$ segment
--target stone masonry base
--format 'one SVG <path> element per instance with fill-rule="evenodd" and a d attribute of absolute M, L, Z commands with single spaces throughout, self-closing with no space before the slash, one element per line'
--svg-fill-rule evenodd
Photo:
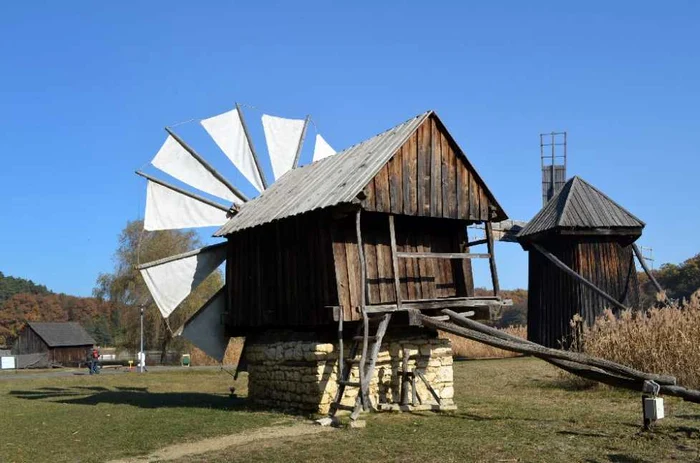
<path fill-rule="evenodd" d="M 249 398 L 253 404 L 308 413 L 327 413 L 337 391 L 336 377 L 338 369 L 338 342 L 332 338 L 331 333 L 317 333 L 282 331 L 271 331 L 247 340 L 246 355 L 248 364 Z M 440 397 L 443 408 L 454 408 L 453 361 L 450 341 L 436 336 L 432 331 L 403 327 L 402 329 L 390 330 L 384 338 L 370 385 L 370 396 L 373 404 L 396 404 L 400 402 L 401 375 L 402 362 L 406 352 L 409 356 L 408 371 L 419 369 Z M 436 401 L 422 381 L 416 377 L 416 391 L 423 405 L 435 405 Z M 358 391 L 357 387 L 347 387 L 343 404 L 353 405 Z M 358 368 L 356 364 L 351 371 L 351 381 L 359 381 Z M 352 341 L 344 341 L 344 349 L 347 357 Z"/>

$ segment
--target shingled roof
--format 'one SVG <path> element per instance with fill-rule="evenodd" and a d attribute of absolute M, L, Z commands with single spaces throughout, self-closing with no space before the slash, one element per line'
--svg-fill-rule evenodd
<path fill-rule="evenodd" d="M 552 230 L 563 229 L 642 229 L 646 224 L 599 190 L 577 176 L 574 177 L 567 181 L 560 191 L 539 211 L 517 235 L 519 240 Z"/>
<path fill-rule="evenodd" d="M 71 322 L 48 322 L 44 323 L 36 322 L 28 322 L 29 327 L 50 347 L 82 346 L 87 345 L 92 345 L 96 344 L 95 340 L 91 337 L 79 323 Z"/>
<path fill-rule="evenodd" d="M 430 116 L 435 115 L 434 111 L 427 111 L 373 137 L 333 155 L 308 165 L 292 169 L 286 173 L 259 196 L 241 206 L 240 211 L 218 230 L 213 236 L 223 236 L 292 216 L 345 203 L 351 203 L 368 183 L 395 154 L 408 139 Z M 504 215 L 500 206 L 491 193 L 485 188 L 488 197 Z M 470 165 L 475 177 L 481 182 L 478 172 Z"/>

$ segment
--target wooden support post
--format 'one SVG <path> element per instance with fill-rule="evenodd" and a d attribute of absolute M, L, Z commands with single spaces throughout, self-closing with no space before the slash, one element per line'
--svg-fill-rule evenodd
<path fill-rule="evenodd" d="M 533 248 L 539 252 L 556 266 L 588 288 L 605 299 L 616 307 L 622 310 L 627 310 L 629 309 L 610 295 L 599 288 L 594 284 L 576 272 L 555 256 L 540 245 L 536 243 L 532 243 Z"/>
<path fill-rule="evenodd" d="M 360 304 L 363 320 L 363 337 L 362 350 L 359 368 L 360 391 L 358 398 L 361 398 L 363 405 L 367 407 L 368 388 L 369 382 L 365 380 L 365 369 L 368 350 L 369 326 L 369 321 L 366 309 L 366 265 L 363 247 L 363 243 L 361 229 L 361 208 L 356 211 L 356 232 L 359 258 L 360 262 L 361 295 L 360 300 Z"/>
<path fill-rule="evenodd" d="M 400 309 L 401 307 L 401 297 L 400 284 L 398 264 L 398 255 L 396 241 L 395 229 L 394 214 L 388 216 L 389 218 L 390 244 L 392 256 L 392 262 L 394 277 L 394 283 L 396 298 L 397 307 Z"/>
<path fill-rule="evenodd" d="M 215 169 L 189 145 L 170 129 L 167 126 L 165 129 L 170 136 L 178 142 L 192 157 L 218 180 L 243 201 L 246 202 L 250 199 L 233 185 Z"/>
<path fill-rule="evenodd" d="M 426 386 L 428 390 L 436 401 L 439 406 L 441 404 L 441 400 L 439 396 L 434 389 L 422 372 L 416 369 L 414 371 L 424 383 Z"/>
<path fill-rule="evenodd" d="M 297 149 L 294 160 L 292 169 L 298 168 L 301 153 L 310 117 L 308 114 L 305 119 L 304 125 L 302 131 Z"/>
<path fill-rule="evenodd" d="M 408 392 L 410 384 L 408 374 L 408 367 L 409 353 L 404 344 L 403 351 L 403 356 L 401 377 L 402 377 L 401 385 L 400 402 L 401 405 L 408 405 Z"/>
<path fill-rule="evenodd" d="M 268 188 L 268 183 L 266 177 L 262 168 L 253 143 L 240 105 L 236 102 L 236 109 L 243 129 L 250 149 L 258 172 L 263 185 L 264 190 Z"/>
<path fill-rule="evenodd" d="M 500 287 L 496 264 L 494 251 L 494 247 L 493 232 L 492 223 L 487 221 L 485 224 L 485 228 L 490 268 L 493 287 L 493 292 L 494 296 L 499 296 L 500 292 Z"/>
<path fill-rule="evenodd" d="M 663 289 L 653 275 L 648 267 L 640 250 L 638 246 L 634 242 L 633 247 L 634 253 L 643 269 L 655 287 L 658 292 L 664 294 L 665 299 L 668 300 Z"/>

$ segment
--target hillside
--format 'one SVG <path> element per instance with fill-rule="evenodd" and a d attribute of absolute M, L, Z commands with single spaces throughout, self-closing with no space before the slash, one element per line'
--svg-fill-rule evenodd
<path fill-rule="evenodd" d="M 101 345 L 113 344 L 115 337 L 119 335 L 120 319 L 120 312 L 115 306 L 107 302 L 91 297 L 86 298 L 54 293 L 49 290 L 43 285 L 39 285 L 29 280 L 5 275 L 0 271 L 0 345 L 12 345 L 18 333 L 27 321 L 61 322 L 68 321 L 75 321 L 80 323 L 93 337 Z"/>
<path fill-rule="evenodd" d="M 23 293 L 40 295 L 51 294 L 51 292 L 43 285 L 38 285 L 32 281 L 27 279 L 9 276 L 5 276 L 0 270 L 0 304 L 1 304 L 14 295 Z"/>

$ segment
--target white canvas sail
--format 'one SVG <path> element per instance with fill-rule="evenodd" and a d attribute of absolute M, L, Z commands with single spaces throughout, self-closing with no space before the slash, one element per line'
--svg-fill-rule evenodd
<path fill-rule="evenodd" d="M 235 166 L 258 191 L 262 191 L 264 187 L 254 160 L 252 151 L 248 142 L 238 111 L 234 109 L 225 113 L 206 119 L 202 120 L 201 124 L 219 147 Z"/>
<path fill-rule="evenodd" d="M 302 134 L 304 129 L 305 120 L 281 118 L 265 114 L 261 117 L 275 180 L 279 178 L 293 167 L 294 161 Z"/>
<path fill-rule="evenodd" d="M 330 156 L 336 154 L 336 152 L 326 141 L 320 134 L 317 134 L 316 137 L 313 156 L 313 160 L 314 162 L 319 160 Z"/>
<path fill-rule="evenodd" d="M 224 324 L 222 322 L 222 317 L 226 309 L 225 292 L 226 285 L 214 296 L 181 327 L 174 334 L 183 337 L 192 343 L 211 357 L 221 362 L 224 357 L 230 338 L 226 336 Z"/>
<path fill-rule="evenodd" d="M 218 197 L 226 199 L 232 202 L 242 203 L 242 200 L 236 195 L 210 172 L 171 136 L 168 136 L 166 140 L 151 162 L 155 167 L 177 179 L 202 191 Z"/>
<path fill-rule="evenodd" d="M 167 318 L 188 295 L 218 267 L 222 264 L 226 256 L 226 248 L 224 244 L 220 244 L 199 249 L 188 253 L 141 266 L 140 272 L 151 294 L 163 317 Z"/>
<path fill-rule="evenodd" d="M 147 187 L 146 207 L 144 221 L 144 228 L 149 231 L 211 226 L 220 226 L 227 221 L 226 212 L 210 205 L 184 195 L 149 180 Z"/>

